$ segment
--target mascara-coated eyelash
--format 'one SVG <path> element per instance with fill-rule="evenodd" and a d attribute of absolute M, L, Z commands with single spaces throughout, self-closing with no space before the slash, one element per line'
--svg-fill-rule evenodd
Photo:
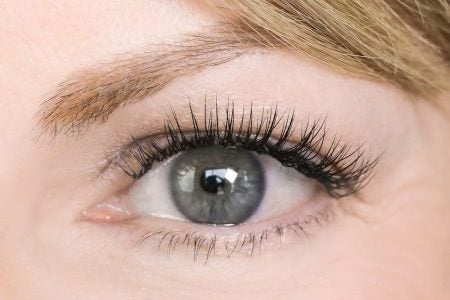
<path fill-rule="evenodd" d="M 150 170 L 155 162 L 161 162 L 179 153 L 192 149 L 217 145 L 224 147 L 234 147 L 269 155 L 280 162 L 285 167 L 293 168 L 304 175 L 321 183 L 332 197 L 337 198 L 347 196 L 356 192 L 363 186 L 379 159 L 365 160 L 361 147 L 353 148 L 346 144 L 341 144 L 340 139 L 334 137 L 326 147 L 327 132 L 324 119 L 313 121 L 308 120 L 306 124 L 300 131 L 300 137 L 296 142 L 292 142 L 294 132 L 295 114 L 291 113 L 280 116 L 276 107 L 272 109 L 263 109 L 259 116 L 255 116 L 255 112 L 251 106 L 248 115 L 243 108 L 240 118 L 236 118 L 234 103 L 229 103 L 225 109 L 224 121 L 220 122 L 219 108 L 216 102 L 215 109 L 208 110 L 205 103 L 203 122 L 201 122 L 190 104 L 189 111 L 191 122 L 188 126 L 182 125 L 174 110 L 166 117 L 161 134 L 154 135 L 141 138 L 132 137 L 132 142 L 121 154 L 117 163 L 124 172 L 136 180 L 140 178 Z"/>

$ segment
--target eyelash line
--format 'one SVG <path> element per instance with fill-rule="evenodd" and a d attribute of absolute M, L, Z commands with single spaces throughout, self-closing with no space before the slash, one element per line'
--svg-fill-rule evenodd
<path fill-rule="evenodd" d="M 308 229 L 312 226 L 322 226 L 330 223 L 334 215 L 330 210 L 319 214 L 306 216 L 303 220 L 281 225 L 277 225 L 268 227 L 258 232 L 239 233 L 236 237 L 222 239 L 216 234 L 205 233 L 197 231 L 186 232 L 180 231 L 156 230 L 149 230 L 140 236 L 135 246 L 137 248 L 143 245 L 144 243 L 154 239 L 156 243 L 158 251 L 165 250 L 169 258 L 178 248 L 183 246 L 187 250 L 192 248 L 194 262 L 198 262 L 203 254 L 203 264 L 206 265 L 212 256 L 216 256 L 218 249 L 225 249 L 224 256 L 228 258 L 237 255 L 243 255 L 249 257 L 262 253 L 265 243 L 272 240 L 273 235 L 279 236 L 279 245 L 281 246 L 284 238 L 287 234 L 292 233 L 301 241 L 311 238 Z"/>
<path fill-rule="evenodd" d="M 117 164 L 126 174 L 136 180 L 140 178 L 150 170 L 154 162 L 161 162 L 178 153 L 191 149 L 208 146 L 219 145 L 225 147 L 238 147 L 261 154 L 267 154 L 278 160 L 283 166 L 293 168 L 304 175 L 320 182 L 326 189 L 330 196 L 337 198 L 348 196 L 360 190 L 364 185 L 378 162 L 378 158 L 371 160 L 365 160 L 361 146 L 353 150 L 348 144 L 341 144 L 341 140 L 334 136 L 330 146 L 324 151 L 324 146 L 327 133 L 325 126 L 325 119 L 320 119 L 310 123 L 309 118 L 301 134 L 299 141 L 293 144 L 290 140 L 294 132 L 294 126 L 295 112 L 279 117 L 277 105 L 274 109 L 263 109 L 260 118 L 255 118 L 252 104 L 247 118 L 243 107 L 241 119 L 236 122 L 234 102 L 229 102 L 225 109 L 225 121 L 220 128 L 218 105 L 207 113 L 207 107 L 205 101 L 203 126 L 200 126 L 191 104 L 189 104 L 190 115 L 193 129 L 185 130 L 181 124 L 174 109 L 171 110 L 171 114 L 166 117 L 162 134 L 138 138 L 131 136 L 132 142 L 119 157 Z M 277 138 L 273 137 L 275 130 L 281 126 L 281 131 Z M 137 171 L 132 167 L 134 161 L 139 165 Z M 165 145 L 160 144 L 161 136 L 165 138 Z"/>

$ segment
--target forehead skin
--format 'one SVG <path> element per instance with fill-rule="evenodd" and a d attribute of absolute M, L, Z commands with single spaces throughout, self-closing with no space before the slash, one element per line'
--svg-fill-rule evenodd
<path fill-rule="evenodd" d="M 170 43 L 183 34 L 199 31 L 219 20 L 201 1 L 33 1 L 3 1 L 0 12 L 0 141 L 0 299 L 137 299 L 445 299 L 450 299 L 450 170 L 450 124 L 448 116 L 424 101 L 410 102 L 410 96 L 394 88 L 341 75 L 316 64 L 303 57 L 293 57 L 284 53 L 245 59 L 209 70 L 192 79 L 186 78 L 176 82 L 158 97 L 186 94 L 186 85 L 197 93 L 233 90 L 258 99 L 266 96 L 276 98 L 281 96 L 294 106 L 299 94 L 308 95 L 308 101 L 301 101 L 303 112 L 329 113 L 329 121 L 356 139 L 366 136 L 370 147 L 384 149 L 387 143 L 385 159 L 366 192 L 368 203 L 348 202 L 348 209 L 357 213 L 340 212 L 335 223 L 320 229 L 318 234 L 306 242 L 293 245 L 250 259 L 216 259 L 207 266 L 196 264 L 182 255 L 170 261 L 148 249 L 138 250 L 125 246 L 123 231 L 106 233 L 93 227 L 76 228 L 72 222 L 88 202 L 78 194 L 85 189 L 84 173 L 102 160 L 103 151 L 95 146 L 98 140 L 107 140 L 128 116 L 118 115 L 94 133 L 76 141 L 68 140 L 54 147 L 36 142 L 36 114 L 55 86 L 76 70 L 92 67 L 116 55 L 131 52 L 151 44 Z M 156 115 L 161 113 L 156 104 L 143 104 L 125 111 L 138 116 L 142 108 L 153 109 Z M 438 100 L 448 104 L 448 94 Z"/>

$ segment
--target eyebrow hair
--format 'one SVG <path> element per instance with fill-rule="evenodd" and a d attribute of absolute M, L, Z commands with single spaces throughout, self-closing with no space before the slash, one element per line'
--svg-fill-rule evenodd
<path fill-rule="evenodd" d="M 151 45 L 153 49 L 137 53 L 126 54 L 107 63 L 74 72 L 65 80 L 58 85 L 54 93 L 43 103 L 39 112 L 39 124 L 43 133 L 55 137 L 60 134 L 79 133 L 86 131 L 90 124 L 106 122 L 112 113 L 122 106 L 140 101 L 149 96 L 156 94 L 177 78 L 197 72 L 207 67 L 214 66 L 228 62 L 246 53 L 253 47 L 259 45 L 253 40 L 238 32 L 214 31 L 209 33 L 197 33 L 186 36 L 176 43 L 167 44 Z"/>

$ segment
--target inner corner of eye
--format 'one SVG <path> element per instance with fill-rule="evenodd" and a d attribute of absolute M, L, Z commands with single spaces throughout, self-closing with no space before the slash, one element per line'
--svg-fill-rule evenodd
<path fill-rule="evenodd" d="M 96 222 L 118 222 L 130 219 L 133 215 L 130 209 L 120 197 L 114 196 L 102 202 L 95 203 L 82 212 L 82 219 L 84 220 Z"/>

